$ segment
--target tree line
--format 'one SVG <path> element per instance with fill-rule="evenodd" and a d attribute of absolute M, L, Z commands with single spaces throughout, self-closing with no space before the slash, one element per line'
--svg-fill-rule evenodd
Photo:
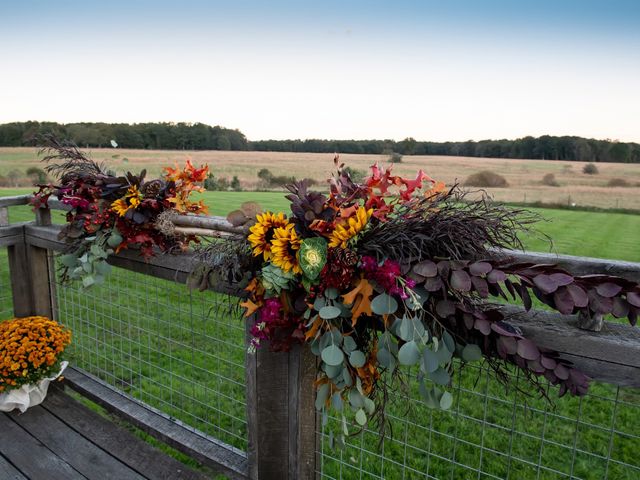
<path fill-rule="evenodd" d="M 133 124 L 119 123 L 115 124 L 86 122 L 62 124 L 54 122 L 42 122 L 30 121 L 8 123 L 0 125 L 0 146 L 27 146 L 37 144 L 37 137 L 42 134 L 51 133 L 62 139 L 70 140 L 84 148 L 94 148 L 111 147 L 113 140 L 120 148 L 143 149 L 188 150 L 248 150 L 248 141 L 242 132 L 218 126 L 211 126 L 201 123 L 141 123 Z"/>
<path fill-rule="evenodd" d="M 181 150 L 241 150 L 328 153 L 433 155 L 531 159 L 598 162 L 640 163 L 640 144 L 605 140 L 590 139 L 574 136 L 529 136 L 513 140 L 506 139 L 457 142 L 442 142 L 418 141 L 409 137 L 401 141 L 387 140 L 330 140 L 322 139 L 268 140 L 248 141 L 242 131 L 198 123 L 140 123 L 136 124 L 82 123 L 61 124 L 54 122 L 41 122 L 32 121 L 0 124 L 0 146 L 31 146 L 38 134 L 53 133 L 60 138 L 68 139 L 85 148 L 110 147 L 112 139 L 121 148 Z"/>

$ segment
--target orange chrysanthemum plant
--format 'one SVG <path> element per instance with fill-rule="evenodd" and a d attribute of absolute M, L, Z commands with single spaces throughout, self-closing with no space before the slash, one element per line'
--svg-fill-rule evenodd
<path fill-rule="evenodd" d="M 71 341 L 71 331 L 55 321 L 42 316 L 20 317 L 0 322 L 0 394 L 30 384 L 36 384 L 43 379 L 52 376 L 59 372 L 63 353 Z"/>

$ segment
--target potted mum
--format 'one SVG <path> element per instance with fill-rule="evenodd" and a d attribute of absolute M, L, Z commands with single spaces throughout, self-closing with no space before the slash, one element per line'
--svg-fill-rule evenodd
<path fill-rule="evenodd" d="M 41 404 L 47 394 L 49 383 L 59 377 L 69 363 L 60 359 L 71 340 L 71 332 L 53 320 L 40 316 L 22 317 L 0 322 L 0 411 L 6 412 L 18 409 L 23 413 L 30 407 Z"/>

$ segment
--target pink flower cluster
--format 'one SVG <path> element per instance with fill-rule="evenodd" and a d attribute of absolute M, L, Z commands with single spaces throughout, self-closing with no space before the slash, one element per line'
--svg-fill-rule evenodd
<path fill-rule="evenodd" d="M 252 336 L 249 349 L 251 351 L 255 351 L 260 345 L 261 341 L 269 338 L 269 329 L 281 321 L 281 312 L 282 304 L 278 298 L 270 298 L 265 300 L 264 305 L 260 308 L 258 321 L 252 326 L 250 332 Z"/>
<path fill-rule="evenodd" d="M 363 256 L 360 262 L 360 266 L 365 273 L 367 279 L 373 280 L 381 286 L 388 294 L 397 296 L 403 299 L 410 298 L 405 289 L 411 289 L 415 287 L 415 281 L 411 279 L 405 279 L 402 277 L 400 264 L 393 260 L 387 259 L 380 265 L 373 256 Z M 398 278 L 402 278 L 404 282 L 398 282 Z"/>

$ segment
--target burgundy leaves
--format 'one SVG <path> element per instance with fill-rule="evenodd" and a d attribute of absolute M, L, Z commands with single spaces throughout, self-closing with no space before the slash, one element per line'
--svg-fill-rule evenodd
<path fill-rule="evenodd" d="M 434 292 L 450 287 L 451 291 L 463 295 L 474 291 L 480 298 L 501 297 L 506 300 L 520 298 L 528 311 L 532 306 L 530 291 L 542 302 L 563 314 L 573 314 L 583 311 L 590 314 L 611 314 L 618 318 L 627 318 L 634 326 L 640 313 L 640 288 L 633 282 L 617 277 L 602 275 L 573 276 L 554 265 L 521 263 L 511 264 L 501 264 L 490 260 L 474 262 L 442 260 L 438 262 L 426 260 L 414 265 L 410 275 L 418 284 L 422 284 L 427 291 Z"/>

